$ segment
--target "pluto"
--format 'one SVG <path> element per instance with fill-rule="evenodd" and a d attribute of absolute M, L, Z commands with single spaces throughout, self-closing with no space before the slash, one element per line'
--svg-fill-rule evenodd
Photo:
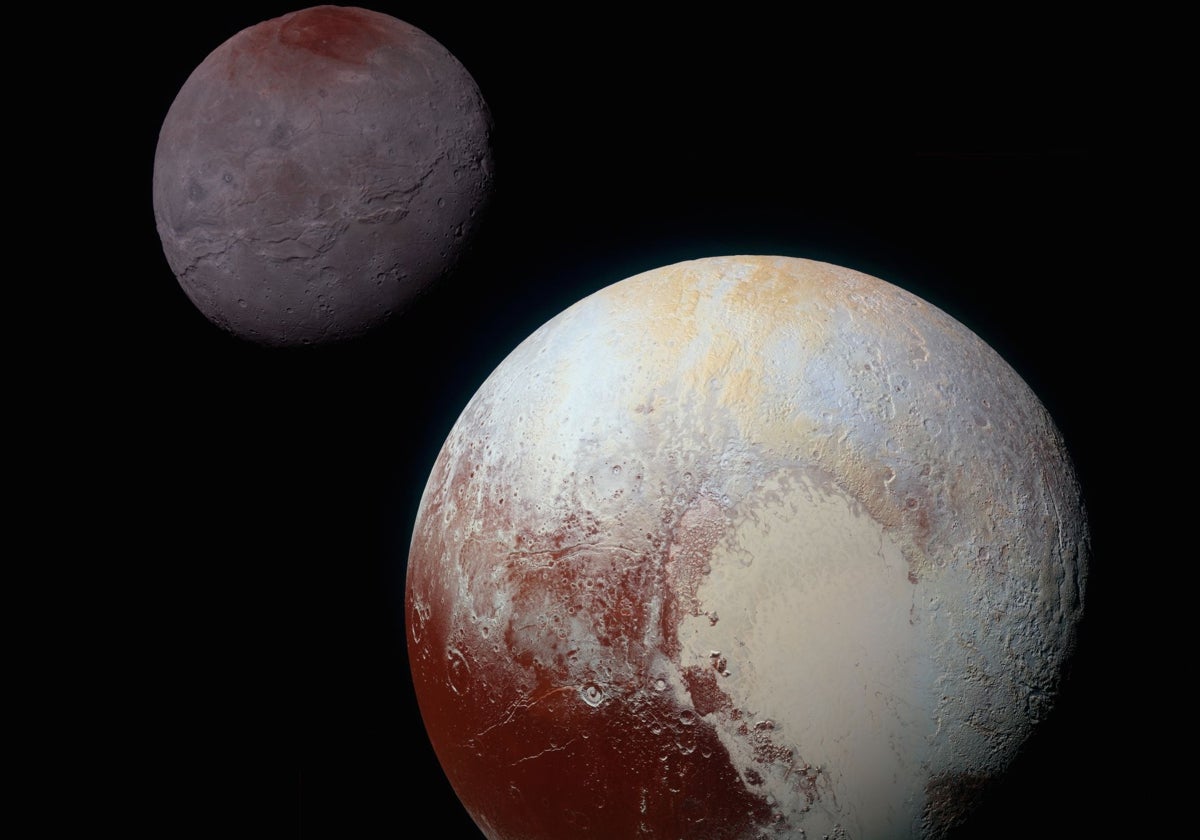
<path fill-rule="evenodd" d="M 611 285 L 554 317 L 513 351 L 470 400 L 435 461 L 415 522 L 407 575 L 406 614 L 411 668 L 423 720 L 445 773 L 469 813 L 489 840 L 560 840 L 565 837 L 717 840 L 939 838 L 960 823 L 1053 706 L 1084 608 L 1090 536 L 1076 475 L 1052 419 L 1025 383 L 990 347 L 947 314 L 896 286 L 843 267 L 783 257 L 722 257 L 672 264 Z"/>
<path fill-rule="evenodd" d="M 393 17 L 359 8 L 320 5 L 245 28 L 212 52 L 189 77 L 169 110 L 159 136 L 153 175 L 153 207 L 166 259 L 186 294 L 209 320 L 239 337 L 272 346 L 322 344 L 361 336 L 388 321 L 458 263 L 491 192 L 490 113 L 471 75 L 443 46 L 422 31 Z"/>

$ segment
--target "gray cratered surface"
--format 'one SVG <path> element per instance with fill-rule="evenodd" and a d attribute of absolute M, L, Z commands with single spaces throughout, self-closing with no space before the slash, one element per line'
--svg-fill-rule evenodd
<path fill-rule="evenodd" d="M 292 13 L 243 30 L 213 51 L 188 79 L 164 119 L 155 159 L 153 197 L 157 225 L 167 259 L 188 297 L 215 324 L 245 339 L 276 346 L 323 343 L 361 335 L 395 315 L 458 261 L 492 186 L 489 113 L 475 82 L 455 57 L 426 33 L 393 17 L 358 8 L 321 6 Z"/>

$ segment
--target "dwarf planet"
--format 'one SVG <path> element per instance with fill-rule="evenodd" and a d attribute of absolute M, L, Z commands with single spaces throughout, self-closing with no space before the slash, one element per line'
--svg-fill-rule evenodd
<path fill-rule="evenodd" d="M 491 189 L 490 115 L 477 85 L 458 60 L 426 32 L 392 17 L 360 8 L 321 5 L 269 20 L 241 31 L 213 51 L 189 77 L 170 108 L 160 132 L 154 167 L 152 202 L 166 258 L 188 298 L 214 323 L 241 338 L 276 346 L 324 343 L 359 336 L 386 322 L 457 263 L 477 223 Z"/>
<path fill-rule="evenodd" d="M 406 616 L 412 676 L 427 732 L 451 785 L 489 840 L 559 840 L 564 837 L 747 840 L 751 838 L 939 838 L 961 823 L 1053 706 L 1083 610 L 1089 554 L 1087 517 L 1065 444 L 1044 407 L 1012 368 L 965 326 L 905 290 L 849 269 L 790 257 L 727 257 L 681 263 L 628 278 L 583 300 L 545 324 L 511 353 L 469 402 L 438 455 L 418 510 L 407 572 Z"/>

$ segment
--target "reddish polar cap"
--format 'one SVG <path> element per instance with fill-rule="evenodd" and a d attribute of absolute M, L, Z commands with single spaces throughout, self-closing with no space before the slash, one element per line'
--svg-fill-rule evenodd
<path fill-rule="evenodd" d="M 156 220 L 167 259 L 187 296 L 212 322 L 241 337 L 272 345 L 321 343 L 361 335 L 404 310 L 420 292 L 452 269 L 469 241 L 491 189 L 490 116 L 470 73 L 443 47 L 426 33 L 393 17 L 358 8 L 322 6 L 285 15 L 243 30 L 212 52 L 187 80 L 164 121 L 156 154 L 153 191 Z"/>

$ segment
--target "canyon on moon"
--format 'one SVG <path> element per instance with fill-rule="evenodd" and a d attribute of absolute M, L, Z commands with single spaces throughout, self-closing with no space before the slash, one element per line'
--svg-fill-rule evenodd
<path fill-rule="evenodd" d="M 239 32 L 212 52 L 192 73 L 170 107 L 159 136 L 153 174 L 153 202 L 158 231 L 168 263 L 189 299 L 211 322 L 244 339 L 272 346 L 322 344 L 362 336 L 403 312 L 416 297 L 457 265 L 477 226 L 492 189 L 491 116 L 473 77 L 449 51 L 422 30 L 387 15 L 355 7 L 317 6 L 268 20 Z"/>
<path fill-rule="evenodd" d="M 515 349 L 474 395 L 440 451 L 423 496 L 411 544 L 405 600 L 410 662 L 422 716 L 439 760 L 463 804 L 489 840 L 557 840 L 562 837 L 751 838 L 937 838 L 958 826 L 1053 705 L 1083 609 L 1089 553 L 1088 523 L 1075 473 L 1052 419 L 1025 383 L 990 347 L 949 315 L 896 286 L 846 268 L 783 257 L 722 257 L 674 264 L 611 285 L 560 313 Z"/>

